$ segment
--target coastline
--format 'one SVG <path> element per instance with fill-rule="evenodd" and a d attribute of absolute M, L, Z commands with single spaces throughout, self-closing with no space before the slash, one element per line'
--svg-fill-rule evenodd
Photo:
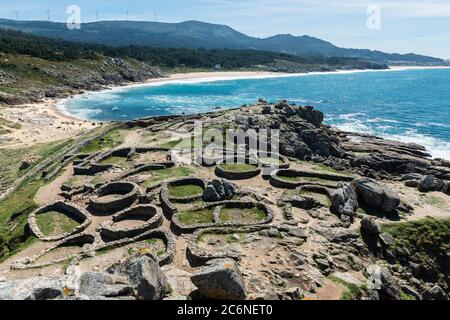
<path fill-rule="evenodd" d="M 199 83 L 231 80 L 252 79 L 281 78 L 307 76 L 321 75 L 346 74 L 372 72 L 389 72 L 413 70 L 440 69 L 450 69 L 450 66 L 393 66 L 388 69 L 377 70 L 363 69 L 340 70 L 328 72 L 291 73 L 284 73 L 257 71 L 212 71 L 180 73 L 175 73 L 171 74 L 167 77 L 151 79 L 143 82 L 135 83 L 130 83 L 114 86 L 108 86 L 99 91 L 90 91 L 77 96 L 92 94 L 109 91 L 119 91 L 142 87 L 166 85 L 167 84 Z M 65 101 L 69 98 L 56 99 L 56 101 L 53 106 L 54 112 L 67 120 L 89 121 L 89 120 L 76 117 L 65 110 L 63 106 Z"/>
<path fill-rule="evenodd" d="M 0 136 L 0 147 L 7 146 L 7 147 L 24 146 L 32 145 L 39 142 L 49 142 L 71 137 L 96 127 L 101 123 L 94 121 L 79 118 L 71 114 L 64 109 L 64 103 L 68 98 L 47 99 L 39 103 L 29 104 L 13 107 L 6 108 L 0 111 L 0 116 L 8 120 L 22 125 L 21 129 L 15 130 L 11 133 Z M 431 69 L 449 69 L 450 67 L 443 66 L 435 67 L 396 66 L 389 69 L 377 70 L 341 70 L 330 72 L 292 73 L 283 73 L 248 71 L 221 71 L 181 73 L 175 73 L 163 78 L 150 79 L 144 82 L 136 83 L 131 83 L 115 86 L 105 87 L 104 90 L 85 92 L 86 95 L 100 92 L 122 90 L 127 90 L 133 88 L 149 86 L 156 86 L 174 83 L 197 83 L 230 80 L 249 79 L 279 78 L 334 74 L 342 74 L 372 72 L 391 72 L 408 70 Z"/>

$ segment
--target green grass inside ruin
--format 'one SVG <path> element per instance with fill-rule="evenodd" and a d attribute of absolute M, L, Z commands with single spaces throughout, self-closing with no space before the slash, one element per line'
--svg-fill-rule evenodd
<path fill-rule="evenodd" d="M 178 218 L 181 224 L 186 225 L 203 224 L 212 223 L 213 219 L 214 212 L 214 208 L 209 209 L 209 208 L 205 209 L 191 210 L 179 213 Z"/>
<path fill-rule="evenodd" d="M 36 222 L 38 226 L 42 233 L 46 236 L 57 236 L 64 233 L 72 231 L 76 227 L 80 225 L 80 224 L 66 215 L 62 213 L 55 211 L 50 211 L 45 213 L 37 215 L 36 218 Z"/>
<path fill-rule="evenodd" d="M 232 172 L 243 172 L 252 171 L 256 169 L 257 169 L 257 165 L 251 164 L 239 164 L 241 163 L 229 164 L 224 163 L 220 165 L 224 170 Z"/>
<path fill-rule="evenodd" d="M 331 207 L 332 203 L 330 199 L 327 195 L 315 192 L 303 190 L 300 193 L 301 196 L 309 197 L 314 199 L 320 202 L 320 203 L 326 207 Z"/>
<path fill-rule="evenodd" d="M 283 164 L 283 163 L 280 159 L 276 158 L 268 157 L 260 157 L 259 159 L 263 164 L 270 165 L 279 166 Z"/>
<path fill-rule="evenodd" d="M 318 171 L 322 171 L 332 173 L 349 177 L 349 176 L 353 176 L 352 175 L 350 172 L 344 170 L 344 171 L 337 170 L 328 166 L 318 163 L 320 164 L 314 164 L 312 168 L 312 170 Z"/>
<path fill-rule="evenodd" d="M 129 130 L 124 129 L 116 128 L 107 133 L 104 137 L 96 139 L 86 146 L 80 150 L 80 153 L 92 153 L 116 148 L 124 142 L 126 137 L 129 132 Z"/>
<path fill-rule="evenodd" d="M 169 186 L 169 193 L 171 197 L 185 197 L 194 196 L 202 194 L 203 190 L 200 186 L 194 185 L 182 185 L 178 186 Z"/>
<path fill-rule="evenodd" d="M 173 167 L 160 170 L 155 170 L 151 171 L 151 177 L 145 181 L 145 185 L 150 185 L 158 182 L 174 178 L 181 177 L 186 177 L 193 173 L 194 171 L 193 169 L 189 167 L 180 166 L 177 166 Z"/>
<path fill-rule="evenodd" d="M 282 180 L 284 181 L 291 182 L 305 182 L 320 183 L 330 185 L 337 185 L 338 182 L 324 179 L 315 177 L 295 176 L 290 176 L 278 175 L 277 177 Z"/>
<path fill-rule="evenodd" d="M 254 223 L 262 221 L 267 217 L 264 211 L 257 207 L 251 208 L 242 208 L 244 209 L 236 208 L 230 208 L 224 207 L 221 211 L 219 217 L 220 222 L 233 222 L 250 223 Z"/>
<path fill-rule="evenodd" d="M 121 167 L 125 167 L 130 165 L 132 163 L 125 157 L 121 157 L 112 156 L 100 161 L 101 164 L 118 166 Z"/>
<path fill-rule="evenodd" d="M 231 233 L 211 233 L 205 232 L 207 233 L 203 233 L 197 238 L 196 242 L 198 243 L 202 243 L 207 244 L 209 240 L 220 240 L 220 243 L 224 244 L 237 243 L 245 241 L 248 237 L 248 233 L 241 232 Z"/>
<path fill-rule="evenodd" d="M 330 276 L 329 279 L 342 287 L 343 287 L 344 291 L 341 295 L 340 300 L 359 300 L 361 297 L 361 289 L 356 285 L 345 281 L 341 279 L 336 277 Z"/>

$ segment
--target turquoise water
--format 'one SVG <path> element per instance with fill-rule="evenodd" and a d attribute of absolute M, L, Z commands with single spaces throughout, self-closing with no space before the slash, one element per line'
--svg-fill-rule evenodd
<path fill-rule="evenodd" d="M 149 86 L 133 87 L 83 95 L 67 100 L 64 106 L 66 111 L 78 117 L 102 121 L 132 119 L 146 116 L 203 112 L 212 110 L 217 107 L 229 108 L 254 103 L 261 97 L 271 101 L 286 99 L 290 102 L 302 105 L 312 105 L 324 112 L 326 116 L 326 123 L 345 130 L 374 134 L 407 142 L 415 142 L 426 146 L 433 156 L 450 159 L 450 69 L 424 69 L 412 70 L 310 75 L 287 77 L 227 80 L 200 82 L 201 80 L 172 83 L 153 84 Z"/>

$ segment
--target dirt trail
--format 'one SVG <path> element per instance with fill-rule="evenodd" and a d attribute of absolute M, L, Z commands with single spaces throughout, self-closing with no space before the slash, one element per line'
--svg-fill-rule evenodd
<path fill-rule="evenodd" d="M 59 200 L 64 200 L 64 198 L 58 195 L 61 191 L 61 186 L 72 176 L 73 172 L 73 166 L 69 164 L 64 170 L 62 174 L 55 179 L 39 189 L 35 196 L 34 201 L 40 206 L 45 205 L 54 201 Z"/>

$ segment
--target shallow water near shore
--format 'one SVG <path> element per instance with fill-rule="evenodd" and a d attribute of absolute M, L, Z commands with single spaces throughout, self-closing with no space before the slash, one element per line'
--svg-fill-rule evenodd
<path fill-rule="evenodd" d="M 218 107 L 231 108 L 254 103 L 261 97 L 273 102 L 283 99 L 299 105 L 312 105 L 325 113 L 325 122 L 343 130 L 367 133 L 406 142 L 414 142 L 425 146 L 436 157 L 441 157 L 450 160 L 450 69 L 418 69 L 413 70 L 327 74 L 318 74 L 287 77 L 268 77 L 211 81 L 206 79 L 196 79 L 191 81 L 165 82 L 82 95 L 65 101 L 63 108 L 66 112 L 81 118 L 104 121 L 111 120 L 125 120 L 158 115 L 197 113 L 211 111 Z"/>

